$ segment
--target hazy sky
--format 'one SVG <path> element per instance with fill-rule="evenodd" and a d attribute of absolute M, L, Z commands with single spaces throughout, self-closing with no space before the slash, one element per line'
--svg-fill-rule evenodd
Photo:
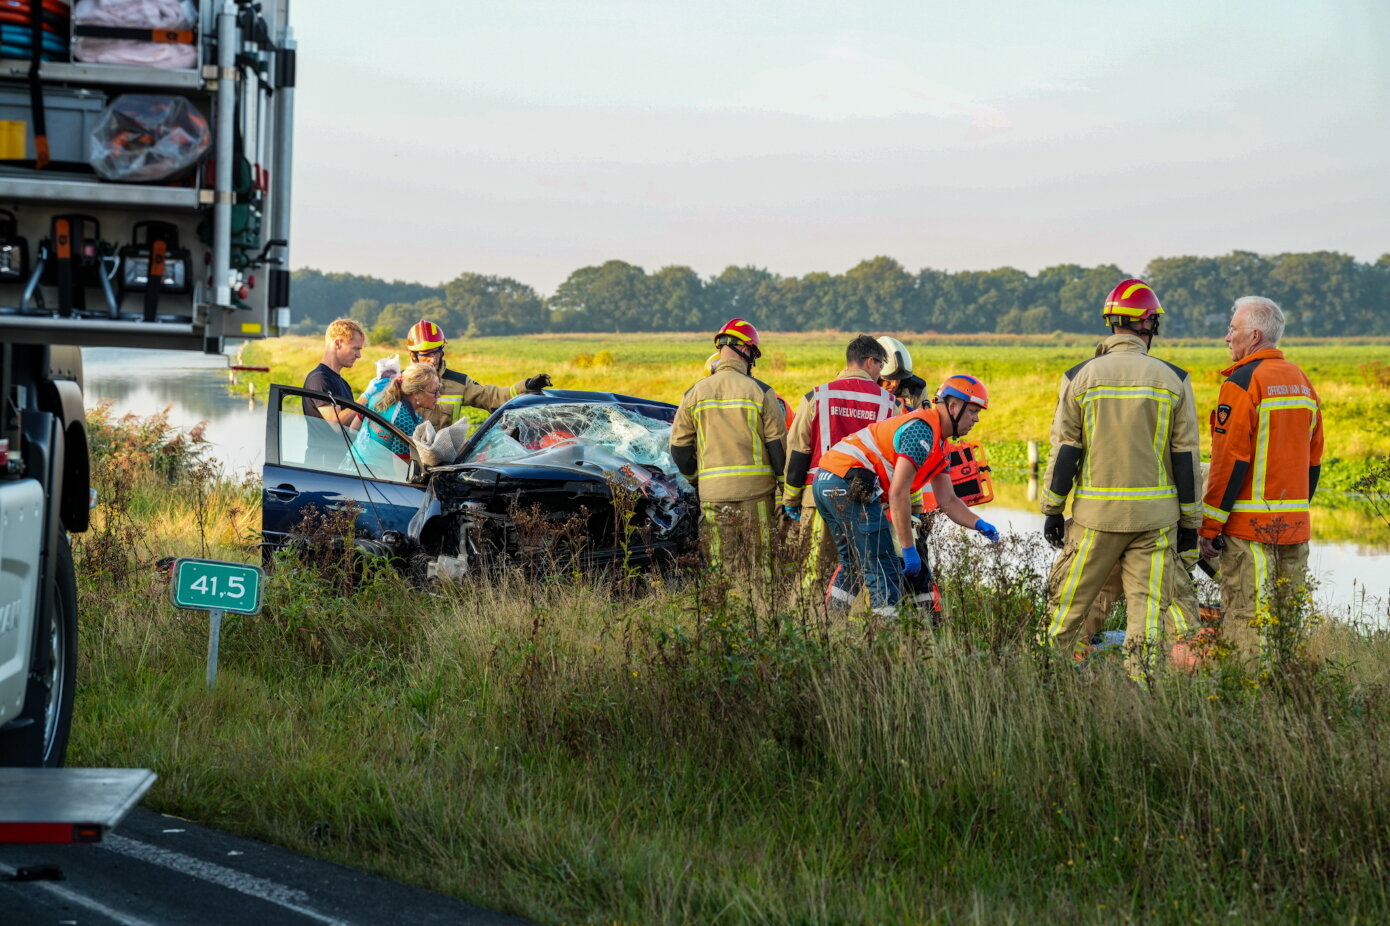
<path fill-rule="evenodd" d="M 839 272 L 881 253 L 914 270 L 1113 263 L 1136 273 L 1153 256 L 1332 249 L 1370 260 L 1390 250 L 1390 1 L 1089 2 L 786 2 L 782 0 L 595 0 L 444 3 L 437 0 L 291 0 L 299 46 L 293 264 L 436 283 L 465 271 L 512 276 L 548 294 L 574 269 L 617 257 L 648 269 L 682 263 L 709 277 L 730 264 L 762 266 L 776 273 Z"/>

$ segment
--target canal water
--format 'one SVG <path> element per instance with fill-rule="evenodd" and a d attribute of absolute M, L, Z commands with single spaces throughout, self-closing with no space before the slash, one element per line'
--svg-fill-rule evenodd
<path fill-rule="evenodd" d="M 168 407 L 170 423 L 185 429 L 206 421 L 211 457 L 221 461 L 229 475 L 260 471 L 264 459 L 265 415 L 264 395 L 252 400 L 242 390 L 229 390 L 228 358 L 177 351 L 114 349 L 85 349 L 84 360 L 88 408 L 110 400 L 114 414 L 148 416 Z M 1315 597 L 1327 612 L 1390 628 L 1390 526 L 1371 516 L 1360 518 L 1340 511 L 1338 521 L 1351 517 L 1356 523 L 1341 535 L 1358 538 L 1357 542 L 1314 541 L 1310 550 L 1310 567 L 1319 582 Z M 1017 533 L 1041 534 L 1042 520 L 1022 485 L 996 485 L 996 501 L 988 506 L 988 519 L 1001 529 Z M 1314 512 L 1314 532 L 1316 536 L 1320 512 Z"/>
<path fill-rule="evenodd" d="M 86 405 L 90 409 L 109 401 L 115 417 L 126 414 L 147 417 L 167 408 L 171 424 L 186 430 L 206 421 L 206 435 L 211 444 L 208 456 L 221 462 L 229 475 L 239 475 L 247 471 L 259 473 L 263 463 L 266 420 L 264 395 L 250 400 L 243 387 L 239 396 L 229 391 L 229 360 L 226 356 L 207 355 L 189 351 L 88 348 L 83 350 Z"/>

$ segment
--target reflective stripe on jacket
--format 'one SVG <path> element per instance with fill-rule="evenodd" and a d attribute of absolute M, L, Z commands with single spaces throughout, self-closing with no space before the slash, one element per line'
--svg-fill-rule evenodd
<path fill-rule="evenodd" d="M 467 375 L 446 369 L 441 376 L 442 392 L 428 418 L 437 428 L 443 428 L 458 421 L 464 407 L 474 407 L 494 411 L 511 399 L 525 391 L 525 380 L 520 381 L 509 388 L 480 384 Z"/>
<path fill-rule="evenodd" d="M 800 505 L 804 488 L 814 478 L 816 466 L 822 454 L 839 441 L 869 424 L 897 415 L 896 400 L 863 370 L 846 368 L 831 382 L 817 386 L 803 397 L 789 433 L 788 445 L 789 461 L 783 504 Z"/>
<path fill-rule="evenodd" d="M 1323 447 L 1323 423 L 1319 398 L 1303 371 L 1275 347 L 1257 351 L 1222 372 L 1228 377 L 1220 388 L 1217 408 L 1211 413 L 1212 453 L 1201 534 L 1212 538 L 1222 533 L 1248 540 L 1286 545 L 1309 540 L 1312 470 L 1320 466 Z"/>
<path fill-rule="evenodd" d="M 1195 482 L 1200 445 L 1191 380 L 1185 370 L 1148 355 L 1143 339 L 1122 330 L 1105 340 L 1102 354 L 1075 366 L 1063 375 L 1051 433 L 1051 456 L 1041 492 L 1041 512 L 1046 515 L 1062 513 L 1066 496 L 1073 493 L 1072 518 L 1085 529 L 1118 532 L 1136 532 L 1179 525 L 1196 529 L 1201 519 Z M 1184 493 L 1191 496 L 1179 504 L 1179 480 L 1174 478 L 1175 458 L 1180 460 Z"/>
<path fill-rule="evenodd" d="M 728 358 L 718 361 L 712 374 L 693 385 L 681 399 L 672 427 L 670 441 L 671 447 L 695 446 L 699 497 L 702 502 L 722 502 L 743 501 L 773 494 L 782 475 L 770 463 L 767 445 L 785 439 L 786 429 L 782 406 L 771 388 L 749 375 L 746 363 Z"/>
<path fill-rule="evenodd" d="M 888 493 L 898 454 L 894 446 L 894 439 L 899 429 L 916 420 L 924 421 L 931 427 L 934 438 L 934 444 L 926 461 L 917 468 L 911 488 L 914 493 L 934 476 L 946 468 L 947 462 L 943 435 L 936 409 L 931 406 L 881 421 L 860 430 L 838 442 L 820 458 L 819 469 L 843 477 L 852 469 L 861 468 L 871 470 L 876 476 L 882 493 Z"/>

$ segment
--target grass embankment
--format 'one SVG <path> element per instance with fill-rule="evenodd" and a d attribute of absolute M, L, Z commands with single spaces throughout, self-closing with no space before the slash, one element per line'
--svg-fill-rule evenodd
<path fill-rule="evenodd" d="M 147 801 L 156 807 L 547 922 L 1221 922 L 1386 921 L 1390 862 L 1390 642 L 1385 633 L 1324 625 L 1312 633 L 1290 613 L 1276 671 L 1264 675 L 1225 661 L 1196 676 L 1164 674 L 1145 690 L 1105 660 L 1081 669 L 1048 658 L 1031 644 L 1039 620 L 1040 560 L 1035 544 L 986 548 L 970 537 L 944 543 L 938 557 L 953 617 L 935 637 L 908 622 L 896 629 L 829 623 L 799 597 L 789 576 L 771 614 L 747 603 L 759 597 L 696 572 L 639 591 L 538 572 L 428 595 L 378 571 L 353 586 L 326 564 L 281 567 L 271 579 L 262 616 L 227 620 L 217 689 L 203 688 L 206 624 L 197 612 L 174 612 L 149 562 L 176 553 L 250 559 L 243 546 L 248 497 L 242 488 L 102 457 L 98 481 L 130 488 L 119 509 L 110 493 L 93 532 L 78 541 L 84 641 L 72 758 L 76 764 L 150 766 L 162 776 Z"/>
<path fill-rule="evenodd" d="M 558 387 L 619 392 L 675 402 L 698 377 L 712 346 L 704 334 L 557 335 L 458 340 L 449 347 L 449 366 L 490 384 L 508 385 L 542 371 L 549 372 Z M 903 336 L 918 369 L 933 389 L 948 373 L 965 371 L 983 378 L 991 393 L 991 408 L 972 437 L 984 442 L 995 470 L 1018 477 L 1026 471 L 1026 441 L 1037 440 L 1045 458 L 1061 372 L 1091 355 L 1096 337 Z M 1319 501 L 1330 506 L 1365 508 L 1343 495 L 1379 461 L 1390 457 L 1390 365 L 1384 361 L 1390 340 L 1287 340 L 1288 357 L 1302 365 L 1321 395 L 1325 418 L 1326 448 Z M 809 388 L 834 376 L 843 367 L 844 334 L 768 334 L 767 352 L 755 371 L 794 405 Z M 245 345 L 241 362 L 272 367 L 270 374 L 239 374 L 263 396 L 271 381 L 299 385 L 322 356 L 322 339 L 290 336 Z M 1230 358 L 1224 346 L 1160 339 L 1154 354 L 1192 371 L 1204 457 L 1210 451 L 1206 424 Z M 374 360 L 397 352 L 408 363 L 408 354 L 398 345 L 371 345 L 346 377 L 359 394 L 373 376 Z"/>

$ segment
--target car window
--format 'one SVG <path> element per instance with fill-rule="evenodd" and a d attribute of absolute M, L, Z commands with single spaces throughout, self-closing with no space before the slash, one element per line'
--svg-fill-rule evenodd
<path fill-rule="evenodd" d="M 621 458 L 643 464 L 656 466 L 673 475 L 678 472 L 669 454 L 670 422 L 641 411 L 611 403 L 542 404 L 503 410 L 480 436 L 460 462 L 471 463 L 510 461 L 577 441 L 597 446 Z"/>
<path fill-rule="evenodd" d="M 344 474 L 403 483 L 408 481 L 409 463 L 375 440 L 360 439 L 357 429 L 342 429 L 315 414 L 306 415 L 299 397 L 285 393 L 278 411 L 279 459 L 282 465 L 296 466 L 321 472 Z"/>

